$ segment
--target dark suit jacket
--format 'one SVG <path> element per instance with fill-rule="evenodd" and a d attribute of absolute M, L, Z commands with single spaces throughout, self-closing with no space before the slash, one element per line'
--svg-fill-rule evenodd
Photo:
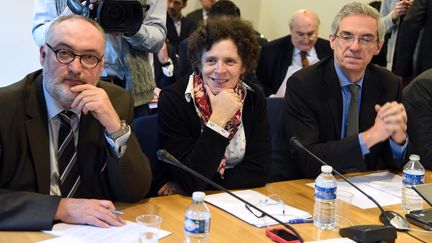
<path fill-rule="evenodd" d="M 157 53 L 154 53 L 153 56 L 154 71 L 156 86 L 161 89 L 162 89 L 176 82 L 176 81 L 178 77 L 177 58 L 174 47 L 171 44 L 167 43 L 168 55 L 171 59 L 174 66 L 174 74 L 172 77 L 168 77 L 164 74 L 162 69 L 161 64 L 158 58 Z"/>
<path fill-rule="evenodd" d="M 329 57 L 312 66 L 303 69 L 295 73 L 288 79 L 284 105 L 281 115 L 281 119 L 274 144 L 275 149 L 273 158 L 272 179 L 277 180 L 317 176 L 320 172 L 321 164 L 308 155 L 289 146 L 289 141 L 291 137 L 295 136 L 312 152 L 342 173 L 346 172 L 374 170 L 386 168 L 395 169 L 401 169 L 402 163 L 394 160 L 388 141 L 378 143 L 370 149 L 370 153 L 363 158 L 357 134 L 341 139 L 342 107 L 342 95 L 339 80 L 335 70 L 333 57 Z M 376 115 L 374 107 L 376 103 L 382 105 L 388 101 L 401 101 L 401 90 L 398 78 L 383 68 L 372 65 L 368 65 L 365 72 L 361 95 L 361 105 L 359 113 L 359 131 L 363 132 L 373 126 Z M 293 153 L 289 154 L 290 148 Z"/>
<path fill-rule="evenodd" d="M 196 26 L 199 26 L 203 21 L 203 10 L 201 7 L 200 9 L 194 10 L 185 16 L 193 22 L 194 22 Z"/>
<path fill-rule="evenodd" d="M 57 196 L 50 196 L 50 172 L 49 139 L 47 112 L 42 85 L 42 71 L 40 70 L 26 76 L 23 80 L 9 86 L 0 89 L 0 105 L 1 109 L 0 132 L 0 230 L 33 230 L 52 229 L 54 215 L 61 199 Z M 134 134 L 130 136 L 125 154 L 119 160 L 111 155 L 111 149 L 107 143 L 104 135 L 105 129 L 91 114 L 86 115 L 82 114 L 80 119 L 77 158 L 81 179 L 81 183 L 76 197 L 87 198 L 104 199 L 134 202 L 144 197 L 149 190 L 152 177 L 148 160 L 142 152 Z M 105 89 L 121 119 L 125 120 L 132 125 L 133 113 L 133 100 L 127 92 L 112 84 L 100 82 L 99 86 Z"/>
<path fill-rule="evenodd" d="M 174 84 L 161 92 L 159 103 L 159 123 L 160 145 L 186 165 L 223 186 L 230 188 L 247 188 L 263 186 L 267 182 L 271 159 L 271 146 L 269 126 L 266 115 L 266 102 L 262 93 L 255 85 L 249 84 L 254 91 L 248 90 L 244 104 L 242 118 L 247 142 L 244 160 L 233 168 L 225 170 L 223 180 L 217 170 L 229 140 L 206 126 L 202 127 L 200 119 L 197 114 L 193 102 L 187 102 L 184 95 L 188 80 L 186 79 Z M 180 169 L 171 167 L 167 178 L 178 182 L 184 191 L 189 194 L 194 191 L 208 189 L 206 183 L 184 171 Z"/>
<path fill-rule="evenodd" d="M 432 67 L 432 44 L 432 2 L 427 0 L 416 0 L 404 18 L 402 23 L 398 30 L 397 49 L 396 55 L 393 66 L 393 72 L 399 76 L 408 77 L 414 77 Z M 418 55 L 416 61 L 416 65 L 413 69 L 414 56 L 414 52 L 418 42 L 419 48 Z M 423 33 L 420 40 L 420 33 L 423 28 Z"/>
<path fill-rule="evenodd" d="M 420 156 L 422 165 L 428 169 L 432 169 L 432 95 L 432 69 L 429 69 L 420 75 L 403 90 L 403 100 L 407 112 L 409 125 L 408 128 L 408 133 L 411 141 L 416 151 Z"/>
<path fill-rule="evenodd" d="M 182 16 L 180 22 L 181 20 L 181 26 L 180 37 L 177 33 L 175 25 L 173 19 L 167 14 L 166 22 L 167 32 L 167 39 L 170 44 L 174 46 L 176 53 L 178 53 L 178 44 L 183 40 L 187 38 L 196 28 L 196 24 L 191 20 L 187 18 Z"/>
<path fill-rule="evenodd" d="M 271 41 L 266 44 L 262 45 L 261 52 L 256 71 L 256 75 L 260 81 L 266 96 L 276 93 L 285 78 L 288 68 L 291 65 L 294 48 L 290 35 Z M 320 60 L 333 54 L 329 41 L 319 38 L 315 44 L 317 55 Z"/>

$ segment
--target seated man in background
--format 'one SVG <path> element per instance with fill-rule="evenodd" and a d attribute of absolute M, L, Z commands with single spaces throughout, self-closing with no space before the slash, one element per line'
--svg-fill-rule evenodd
<path fill-rule="evenodd" d="M 306 66 L 313 64 L 326 57 L 332 54 L 329 42 L 318 37 L 320 20 L 316 14 L 310 10 L 304 9 L 300 9 L 293 14 L 289 23 L 290 35 L 274 40 L 262 46 L 261 53 L 256 72 L 257 77 L 260 81 L 266 96 L 270 96 L 283 97 L 285 93 L 286 81 L 293 73 Z"/>
<path fill-rule="evenodd" d="M 142 153 L 137 140 L 128 124 L 133 125 L 133 99 L 129 93 L 114 84 L 98 81 L 104 65 L 105 34 L 103 29 L 94 21 L 78 15 L 72 15 L 55 19 L 47 31 L 46 43 L 40 47 L 40 62 L 43 69 L 29 74 L 21 81 L 0 89 L 0 112 L 5 119 L 0 119 L 0 230 L 34 230 L 51 229 L 56 221 L 78 224 L 87 224 L 103 227 L 120 226 L 126 223 L 111 211 L 116 209 L 110 200 L 131 202 L 135 202 L 143 198 L 149 190 L 152 178 L 148 158 Z"/>
<path fill-rule="evenodd" d="M 403 166 L 403 161 L 408 142 L 406 133 L 407 125 L 407 118 L 404 107 L 401 103 L 401 88 L 398 78 L 386 69 L 370 64 L 373 55 L 378 54 L 383 43 L 385 31 L 378 12 L 367 4 L 351 3 L 342 8 L 333 21 L 331 30 L 330 43 L 335 55 L 319 62 L 311 67 L 298 71 L 288 79 L 284 105 L 278 130 L 274 144 L 275 148 L 272 167 L 272 180 L 283 180 L 304 177 L 316 177 L 320 172 L 321 164 L 305 152 L 290 146 L 290 139 L 295 136 L 308 149 L 342 173 L 373 170 L 388 168 L 399 169 Z"/>
<path fill-rule="evenodd" d="M 432 69 L 430 69 L 417 76 L 403 91 L 403 102 L 406 108 L 410 123 L 408 129 L 408 134 L 413 145 L 420 157 L 422 165 L 427 169 L 432 169 Z"/>

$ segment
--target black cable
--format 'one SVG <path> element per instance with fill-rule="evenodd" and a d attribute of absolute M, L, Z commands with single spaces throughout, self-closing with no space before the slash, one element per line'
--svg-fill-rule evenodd
<path fill-rule="evenodd" d="M 404 232 L 413 238 L 421 242 L 426 243 L 428 242 L 422 240 L 416 236 L 412 234 L 408 231 L 406 232 Z"/>

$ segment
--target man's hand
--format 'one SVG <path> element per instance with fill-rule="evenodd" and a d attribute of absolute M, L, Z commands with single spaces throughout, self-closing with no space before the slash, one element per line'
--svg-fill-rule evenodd
<path fill-rule="evenodd" d="M 56 212 L 55 216 L 55 220 L 59 220 L 66 223 L 79 224 L 85 224 L 92 225 L 100 227 L 121 226 L 125 224 L 124 220 L 110 210 L 116 210 L 112 202 L 107 200 L 82 199 L 68 198 L 62 198 Z"/>
<path fill-rule="evenodd" d="M 385 129 L 390 135 L 393 141 L 399 144 L 403 144 L 406 140 L 407 120 L 407 115 L 403 104 L 395 102 L 388 102 L 382 106 L 376 105 L 377 116 L 384 121 Z"/>
<path fill-rule="evenodd" d="M 243 104 L 239 95 L 232 89 L 225 89 L 221 91 L 215 96 L 207 85 L 205 85 L 206 90 L 208 94 L 211 104 L 212 114 L 209 120 L 215 123 L 224 128 L 226 124 L 235 114 L 238 110 L 242 108 Z"/>
<path fill-rule="evenodd" d="M 104 126 L 108 133 L 112 133 L 119 130 L 121 127 L 121 122 L 119 117 L 117 113 L 112 105 L 110 100 L 108 96 L 104 90 L 95 86 L 88 84 L 84 84 L 82 85 L 78 85 L 71 87 L 71 91 L 79 93 L 75 98 L 70 107 L 77 113 L 81 112 L 85 114 L 89 112 Z"/>
<path fill-rule="evenodd" d="M 413 0 L 402 0 L 397 2 L 391 14 L 393 23 L 397 23 L 396 22 L 401 16 L 405 15 L 412 5 Z"/>
<path fill-rule="evenodd" d="M 371 128 L 366 131 L 362 133 L 362 137 L 367 147 L 370 148 L 376 144 L 380 142 L 384 141 L 390 137 L 394 140 L 393 141 L 399 144 L 403 144 L 406 140 L 407 116 L 403 105 L 399 103 L 395 102 L 386 102 L 383 106 L 375 105 L 375 109 L 377 113 L 374 124 Z"/>

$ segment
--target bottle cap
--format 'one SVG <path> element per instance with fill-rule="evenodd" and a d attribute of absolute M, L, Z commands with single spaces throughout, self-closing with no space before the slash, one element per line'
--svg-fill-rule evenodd
<path fill-rule="evenodd" d="M 331 173 L 332 171 L 332 167 L 328 165 L 324 165 L 321 167 L 321 171 L 324 173 Z"/>
<path fill-rule="evenodd" d="M 200 191 L 195 191 L 197 192 L 193 192 L 192 197 L 193 201 L 204 201 L 205 197 L 205 193 Z"/>
<path fill-rule="evenodd" d="M 409 157 L 410 160 L 413 160 L 420 161 L 420 156 L 416 154 L 411 154 Z"/>

